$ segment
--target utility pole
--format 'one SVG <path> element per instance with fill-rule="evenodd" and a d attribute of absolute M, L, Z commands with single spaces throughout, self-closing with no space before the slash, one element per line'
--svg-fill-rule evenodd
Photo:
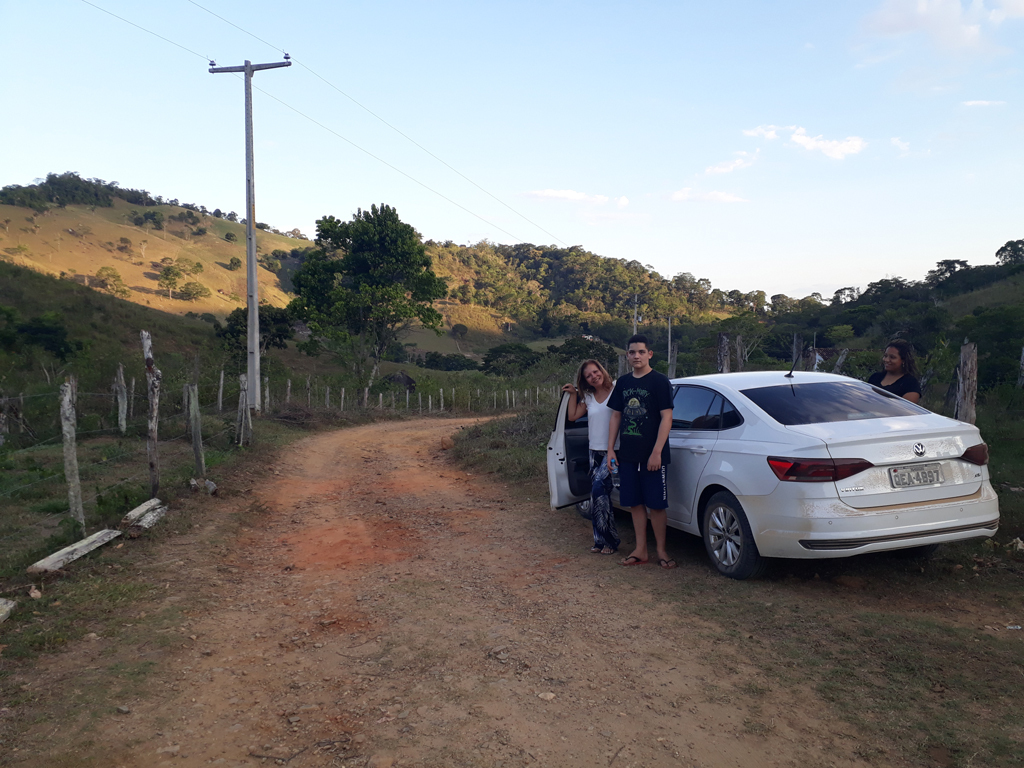
<path fill-rule="evenodd" d="M 637 335 L 638 311 L 638 294 L 634 293 L 634 302 L 633 325 L 633 335 Z"/>
<path fill-rule="evenodd" d="M 248 320 L 247 347 L 247 380 L 250 384 L 247 390 L 247 402 L 250 409 L 261 410 L 260 388 L 259 325 L 258 310 L 259 306 L 255 232 L 254 167 L 251 79 L 255 71 L 292 66 L 289 55 L 285 54 L 285 62 L 254 64 L 246 60 L 243 66 L 225 67 L 216 67 L 212 60 L 209 73 L 244 73 L 246 170 L 246 192 L 247 298 Z"/>

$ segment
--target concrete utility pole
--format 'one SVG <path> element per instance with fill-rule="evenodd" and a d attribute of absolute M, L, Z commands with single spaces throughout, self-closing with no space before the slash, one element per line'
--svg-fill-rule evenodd
<path fill-rule="evenodd" d="M 634 298 L 633 326 L 633 335 L 637 335 L 638 313 L 638 294 L 634 293 Z"/>
<path fill-rule="evenodd" d="M 216 63 L 211 61 L 210 73 L 244 73 L 246 169 L 246 190 L 247 298 L 248 320 L 247 349 L 247 379 L 250 384 L 247 391 L 249 409 L 261 410 L 260 388 L 259 325 L 258 309 L 259 305 L 255 233 L 254 166 L 251 81 L 253 73 L 257 71 L 291 66 L 290 57 L 285 53 L 285 62 L 254 64 L 246 60 L 243 66 L 225 67 L 212 66 Z"/>

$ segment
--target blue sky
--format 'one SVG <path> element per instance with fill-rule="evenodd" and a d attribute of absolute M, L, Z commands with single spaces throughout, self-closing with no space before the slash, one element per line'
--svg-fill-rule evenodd
<path fill-rule="evenodd" d="M 27 184 L 49 172 L 73 171 L 210 207 L 244 210 L 243 84 L 232 75 L 210 75 L 205 56 L 222 66 L 279 60 L 285 49 L 297 65 L 256 75 L 255 112 L 257 220 L 314 234 L 315 220 L 327 213 L 344 219 L 376 202 L 390 204 L 427 239 L 579 245 L 607 257 L 635 259 L 669 276 L 683 271 L 711 279 L 716 287 L 802 296 L 895 275 L 917 280 L 941 258 L 989 264 L 1004 241 L 1024 238 L 1021 172 L 1024 167 L 1024 0 L 872 0 L 868 2 L 398 2 L 281 2 L 210 0 L 140 3 L 123 0 L 0 1 L 7 64 L 0 91 L 6 117 L 0 124 L 0 184 Z M 94 6 L 147 28 L 192 51 L 161 41 Z M 213 16 L 204 7 L 270 43 L 265 44 Z M 427 154 L 371 112 L 434 154 Z"/>

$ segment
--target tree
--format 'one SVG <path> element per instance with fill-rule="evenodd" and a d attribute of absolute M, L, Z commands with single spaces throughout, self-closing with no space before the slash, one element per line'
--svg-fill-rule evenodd
<path fill-rule="evenodd" d="M 100 267 L 95 276 L 99 282 L 99 287 L 111 294 L 120 298 L 128 298 L 132 292 L 127 287 L 117 269 L 111 266 Z"/>
<path fill-rule="evenodd" d="M 541 360 L 539 353 L 520 343 L 507 343 L 492 348 L 485 354 L 481 369 L 486 373 L 504 377 L 513 377 L 521 374 Z"/>
<path fill-rule="evenodd" d="M 944 281 L 960 270 L 969 268 L 968 262 L 964 260 L 954 259 L 948 259 L 937 262 L 936 268 L 928 272 L 925 279 L 927 283 L 934 286 Z"/>
<path fill-rule="evenodd" d="M 237 235 L 233 232 L 228 231 L 224 236 L 224 239 L 229 242 L 235 242 L 237 239 Z"/>
<path fill-rule="evenodd" d="M 294 337 L 290 316 L 286 309 L 262 304 L 259 306 L 260 350 L 261 357 L 271 347 L 281 349 L 287 348 L 286 342 Z M 227 316 L 225 325 L 216 331 L 218 337 L 224 340 L 225 345 L 229 350 L 244 355 L 247 349 L 248 315 L 248 308 L 237 308 Z"/>
<path fill-rule="evenodd" d="M 180 291 L 182 298 L 189 301 L 194 301 L 200 298 L 205 298 L 211 296 L 211 291 L 207 287 L 198 282 L 192 281 L 184 284 Z"/>
<path fill-rule="evenodd" d="M 329 215 L 317 222 L 317 243 L 320 249 L 311 253 L 302 267 L 292 278 L 297 297 L 291 304 L 292 313 L 309 323 L 314 336 L 326 339 L 336 346 L 346 344 L 353 355 L 357 375 L 370 386 L 376 377 L 381 359 L 389 348 L 415 322 L 437 331 L 443 318 L 431 303 L 447 294 L 446 282 L 435 275 L 420 236 L 412 226 L 401 221 L 396 210 L 388 205 L 374 206 L 368 211 L 358 210 L 350 222 L 342 222 Z M 363 367 L 367 361 L 372 368 L 367 375 Z"/>
<path fill-rule="evenodd" d="M 455 338 L 459 340 L 464 340 L 469 330 L 467 326 L 461 323 L 457 323 L 452 327 L 451 331 L 451 335 Z"/>
<path fill-rule="evenodd" d="M 232 271 L 236 271 L 240 269 L 243 265 L 243 263 L 239 257 L 231 257 L 227 268 Z"/>
<path fill-rule="evenodd" d="M 1024 240 L 1019 240 L 1015 241 L 1009 241 L 1002 246 L 995 254 L 999 264 L 1003 265 L 1024 263 Z"/>
<path fill-rule="evenodd" d="M 161 271 L 158 278 L 158 283 L 162 289 L 167 289 L 169 298 L 172 298 L 172 290 L 177 287 L 180 281 L 185 276 L 177 266 L 171 265 L 166 265 Z"/>

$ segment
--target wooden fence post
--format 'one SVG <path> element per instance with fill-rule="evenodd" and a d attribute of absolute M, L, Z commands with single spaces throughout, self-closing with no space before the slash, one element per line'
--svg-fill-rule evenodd
<path fill-rule="evenodd" d="M 285 403 L 290 405 L 291 389 L 291 380 L 289 377 L 286 382 L 286 388 Z"/>
<path fill-rule="evenodd" d="M 406 390 L 406 403 L 405 407 L 408 412 L 410 405 L 410 392 L 408 388 Z"/>
<path fill-rule="evenodd" d="M 363 407 L 366 408 L 368 407 L 368 400 L 369 388 L 365 386 L 364 390 L 364 394 Z"/>
<path fill-rule="evenodd" d="M 791 363 L 794 368 L 799 363 L 802 358 L 803 350 L 803 337 L 794 332 L 793 337 L 791 355 Z"/>
<path fill-rule="evenodd" d="M 311 384 L 310 377 L 311 376 L 307 375 L 306 380 L 307 407 L 308 408 L 312 408 L 311 391 Z"/>
<path fill-rule="evenodd" d="M 340 396 L 340 410 L 344 412 L 345 392 L 345 388 L 342 386 Z"/>
<path fill-rule="evenodd" d="M 136 378 L 132 377 L 131 379 L 128 404 L 128 415 L 129 419 L 134 419 L 134 404 L 135 392 Z"/>
<path fill-rule="evenodd" d="M 122 435 L 126 434 L 127 422 L 127 412 L 128 406 L 123 364 L 119 363 L 115 379 L 114 388 L 117 402 L 118 422 L 119 428 Z"/>
<path fill-rule="evenodd" d="M 509 390 L 507 389 L 505 390 L 506 400 L 506 408 L 507 410 L 510 406 L 510 401 Z"/>
<path fill-rule="evenodd" d="M 141 331 L 140 335 L 142 344 L 146 368 L 148 411 L 147 453 L 150 478 L 151 498 L 156 498 L 159 492 L 160 478 L 158 447 L 159 405 L 162 372 L 156 367 L 153 355 L 151 336 L 148 331 Z"/>
<path fill-rule="evenodd" d="M 730 373 L 730 352 L 729 337 L 727 333 L 719 331 L 718 338 L 717 369 L 719 373 Z"/>
<path fill-rule="evenodd" d="M 217 403 L 217 408 L 218 412 L 223 412 L 223 401 L 224 379 L 224 370 L 223 368 L 220 370 L 219 381 Z"/>
<path fill-rule="evenodd" d="M 833 374 L 839 374 L 848 356 L 850 350 L 848 348 L 844 348 L 840 353 L 836 360 L 835 364 L 832 371 Z"/>
<path fill-rule="evenodd" d="M 513 389 L 511 393 L 511 405 L 512 409 L 516 409 L 516 391 Z"/>
<path fill-rule="evenodd" d="M 422 393 L 418 393 L 418 405 L 419 413 L 422 414 Z"/>
<path fill-rule="evenodd" d="M 444 392 L 442 387 L 439 391 L 439 410 L 444 412 Z"/>
<path fill-rule="evenodd" d="M 264 393 L 264 397 L 262 405 L 262 409 L 264 412 L 268 412 L 270 407 L 270 400 L 269 377 L 263 377 Z"/>
<path fill-rule="evenodd" d="M 60 413 L 63 441 L 64 470 L 68 488 L 69 511 L 79 525 L 79 534 L 84 537 L 85 531 L 84 510 L 83 506 L 76 449 L 76 429 L 75 392 L 76 386 L 74 377 L 70 377 L 60 387 Z"/>
<path fill-rule="evenodd" d="M 235 441 L 238 446 L 248 445 L 251 441 L 252 435 L 252 427 L 250 411 L 249 412 L 247 397 L 247 390 L 248 386 L 247 375 L 243 373 L 239 375 L 240 390 L 235 432 Z"/>
<path fill-rule="evenodd" d="M 737 335 L 734 341 L 736 364 L 736 372 L 743 372 L 745 365 L 745 356 L 746 352 L 741 333 Z"/>
<path fill-rule="evenodd" d="M 206 474 L 205 461 L 202 438 L 201 415 L 199 404 L 198 383 L 189 386 L 190 402 L 191 427 L 196 473 L 196 478 L 204 478 Z"/>
<path fill-rule="evenodd" d="M 189 433 L 191 423 L 189 409 L 189 385 L 187 382 L 183 384 L 182 395 L 182 409 L 184 420 L 184 425 L 186 434 Z"/>
<path fill-rule="evenodd" d="M 428 413 L 432 413 L 432 395 L 428 395 Z"/>
<path fill-rule="evenodd" d="M 330 386 L 327 384 L 325 392 L 325 408 L 328 409 L 330 408 Z"/>
<path fill-rule="evenodd" d="M 383 393 L 379 391 L 378 409 L 382 411 L 383 405 Z"/>
<path fill-rule="evenodd" d="M 395 410 L 395 394 L 393 390 L 391 392 L 391 406 L 392 410 Z"/>
<path fill-rule="evenodd" d="M 959 370 L 956 407 L 954 418 L 974 425 L 976 418 L 977 374 L 977 343 L 970 342 L 962 345 Z"/>

